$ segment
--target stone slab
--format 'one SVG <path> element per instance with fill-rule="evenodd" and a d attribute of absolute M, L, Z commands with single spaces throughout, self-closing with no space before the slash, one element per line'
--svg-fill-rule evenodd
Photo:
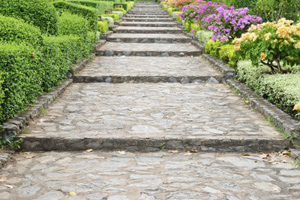
<path fill-rule="evenodd" d="M 118 42 L 137 43 L 187 43 L 191 42 L 191 39 L 182 34 L 139 34 L 121 33 L 116 33 L 106 38 L 107 41 L 112 42 Z"/>
<path fill-rule="evenodd" d="M 147 17 L 149 18 L 145 17 L 143 18 L 133 17 L 125 16 L 127 17 L 123 17 L 122 20 L 124 22 L 139 22 L 137 21 L 144 22 L 167 22 L 174 21 L 174 19 L 172 18 L 151 18 Z"/>
<path fill-rule="evenodd" d="M 119 23 L 119 25 L 124 26 L 129 26 L 146 27 L 173 27 L 178 25 L 174 22 L 127 22 L 123 21 Z"/>
<path fill-rule="evenodd" d="M 167 33 L 178 34 L 183 33 L 183 30 L 177 27 L 136 27 L 124 26 L 120 26 L 116 28 L 116 33 Z"/>
<path fill-rule="evenodd" d="M 153 43 L 120 43 L 108 42 L 96 50 L 96 55 L 99 56 L 124 56 L 122 55 L 129 56 L 161 56 L 165 57 L 172 56 L 199 56 L 202 52 L 194 46 L 189 43 L 183 43 L 173 44 L 169 43 L 165 44 L 157 43 L 151 44 Z"/>
<path fill-rule="evenodd" d="M 187 84 L 167 83 L 145 84 L 107 84 L 103 83 L 83 84 L 72 84 L 60 99 L 50 106 L 46 114 L 33 122 L 28 127 L 30 133 L 20 135 L 24 139 L 23 148 L 27 150 L 75 150 L 89 148 L 109 150 L 122 149 L 137 151 L 159 150 L 163 148 L 170 149 L 189 149 L 194 148 L 204 151 L 263 151 L 278 150 L 284 148 L 288 145 L 275 129 L 258 113 L 249 109 L 239 96 L 232 93 L 230 89 L 221 84 Z"/>
<path fill-rule="evenodd" d="M 127 14 L 123 17 L 130 18 L 156 18 L 154 19 L 159 18 L 170 18 L 170 15 L 166 14 L 160 15 L 143 15 L 131 14 Z"/>
<path fill-rule="evenodd" d="M 95 151 L 90 153 L 84 152 L 58 152 L 36 153 L 21 153 L 15 156 L 16 161 L 11 163 L 7 167 L 0 171 L 0 177 L 7 177 L 7 181 L 0 184 L 0 191 L 1 199 L 15 200 L 19 199 L 54 200 L 75 199 L 98 200 L 144 200 L 167 199 L 177 200 L 190 199 L 229 199 L 233 200 L 256 199 L 270 200 L 281 199 L 298 200 L 300 193 L 300 169 L 288 163 L 292 161 L 288 157 L 273 156 L 268 159 L 261 159 L 259 154 L 252 154 L 248 156 L 243 156 L 239 154 L 192 153 L 169 153 L 165 152 L 149 153 L 109 152 L 101 152 Z M 76 193 L 75 197 L 70 196 L 70 192 Z"/>

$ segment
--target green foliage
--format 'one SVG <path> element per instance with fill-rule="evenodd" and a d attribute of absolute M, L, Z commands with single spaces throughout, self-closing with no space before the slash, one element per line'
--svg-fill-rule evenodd
<path fill-rule="evenodd" d="M 119 17 L 119 19 L 123 17 L 123 15 L 124 15 L 122 11 L 112 11 L 113 14 L 117 14 Z"/>
<path fill-rule="evenodd" d="M 168 8 L 168 13 L 171 14 L 174 12 L 177 12 L 179 10 L 176 8 Z"/>
<path fill-rule="evenodd" d="M 2 137 L 0 137 L 0 148 L 2 149 L 7 147 L 11 149 L 12 150 L 17 150 L 21 148 L 21 143 L 25 140 L 22 138 L 18 138 L 20 139 L 15 140 L 15 136 L 11 137 L 13 138 L 7 139 L 2 139 Z"/>
<path fill-rule="evenodd" d="M 4 91 L 2 87 L 2 85 L 4 81 L 2 77 L 3 76 L 3 72 L 1 70 L 0 73 L 0 116 L 4 115 L 3 114 L 3 109 L 1 105 L 2 105 L 4 101 L 4 96 L 5 98 L 4 94 Z M 1 128 L 2 128 L 0 123 L 0 131 L 1 133 Z"/>
<path fill-rule="evenodd" d="M 35 26 L 39 27 L 42 32 L 43 33 L 56 34 L 57 32 L 57 19 L 58 17 L 55 8 L 46 0 L 28 0 L 24 1 L 18 0 L 0 0 L 0 14 L 7 16 L 11 16 L 16 18 L 20 18 L 24 20 L 26 22 Z"/>
<path fill-rule="evenodd" d="M 100 16 L 105 17 L 110 17 L 114 19 L 114 21 L 119 21 L 120 18 L 118 14 L 104 14 Z"/>
<path fill-rule="evenodd" d="M 40 64 L 40 60 L 42 55 L 32 47 L 25 45 L 27 44 L 4 43 L 0 43 L 0 68 L 3 73 L 2 80 L 3 81 L 2 86 L 5 95 L 4 100 L 0 106 L 1 106 L 4 111 L 0 117 L 0 121 L 4 121 L 13 116 L 17 113 L 25 109 L 28 104 L 34 102 L 35 98 L 43 92 L 41 85 L 44 74 L 44 70 Z"/>
<path fill-rule="evenodd" d="M 129 3 L 114 3 L 114 8 L 121 6 L 123 7 L 123 9 L 127 11 L 131 9 L 130 7 L 131 6 L 127 4 Z"/>
<path fill-rule="evenodd" d="M 226 45 L 224 45 L 220 47 L 219 55 L 221 60 L 225 61 L 230 67 L 236 68 L 237 62 L 238 62 L 238 58 L 237 54 L 234 49 L 234 45 L 228 44 Z"/>
<path fill-rule="evenodd" d="M 58 34 L 61 35 L 72 35 L 70 34 L 79 35 L 85 37 L 87 33 L 89 28 L 89 24 L 87 20 L 84 18 L 77 15 L 71 14 L 67 12 L 63 12 L 59 18 L 58 23 Z"/>
<path fill-rule="evenodd" d="M 196 32 L 196 39 L 200 42 L 204 44 L 205 44 L 212 38 L 213 34 L 213 32 L 212 31 L 200 30 Z"/>
<path fill-rule="evenodd" d="M 97 10 L 93 8 L 81 5 L 74 3 L 62 1 L 57 1 L 59 2 L 54 2 L 53 4 L 58 10 L 63 11 L 67 11 L 73 14 L 76 14 L 81 16 L 85 18 L 89 21 L 90 25 L 90 30 L 96 31 L 97 30 L 98 18 Z"/>
<path fill-rule="evenodd" d="M 181 21 L 182 21 L 180 16 L 179 15 L 178 17 L 179 13 L 182 13 L 178 11 L 177 12 L 173 12 L 172 15 L 172 17 L 176 19 L 176 21 L 180 22 Z"/>
<path fill-rule="evenodd" d="M 107 21 L 109 26 L 109 27 L 114 25 L 114 19 L 111 17 L 102 17 L 103 22 L 104 21 Z"/>
<path fill-rule="evenodd" d="M 98 31 L 102 33 L 106 33 L 109 29 L 108 22 L 106 21 L 99 21 L 98 24 Z"/>
<path fill-rule="evenodd" d="M 120 11 L 124 14 L 128 13 L 127 12 L 124 8 L 114 8 L 113 11 Z"/>
<path fill-rule="evenodd" d="M 100 14 L 104 14 L 106 10 L 112 9 L 114 6 L 114 2 L 112 1 L 101 1 L 85 0 L 68 0 L 71 2 L 84 5 L 89 7 L 93 7 L 93 8 L 97 9 L 98 12 L 96 13 Z"/>
<path fill-rule="evenodd" d="M 205 45 L 205 52 L 215 57 L 219 58 L 219 48 L 223 45 L 225 44 L 219 41 L 221 40 L 212 41 L 214 40 L 209 40 Z"/>
<path fill-rule="evenodd" d="M 11 17 L 7 17 L 0 15 L 0 25 L 1 23 L 0 30 L 0 42 L 3 41 L 14 42 L 19 43 L 23 42 L 36 46 L 41 46 L 42 44 L 42 37 L 41 33 L 39 29 L 31 25 L 26 23 L 22 20 L 20 19 L 16 19 Z"/>

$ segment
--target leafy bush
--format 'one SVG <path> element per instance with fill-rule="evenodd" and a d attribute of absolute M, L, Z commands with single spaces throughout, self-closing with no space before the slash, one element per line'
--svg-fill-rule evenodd
<path fill-rule="evenodd" d="M 219 49 L 222 45 L 222 41 L 221 43 L 220 40 L 212 41 L 214 40 L 209 40 L 205 45 L 205 52 L 215 57 L 219 58 Z"/>
<path fill-rule="evenodd" d="M 43 33 L 56 34 L 57 32 L 57 19 L 58 17 L 55 8 L 46 0 L 28 0 L 24 1 L 16 0 L 0 0 L 0 14 L 17 18 L 21 18 L 28 23 L 33 25 L 39 27 L 42 32 Z"/>
<path fill-rule="evenodd" d="M 62 1 L 57 1 L 59 2 L 54 2 L 53 4 L 57 9 L 62 10 L 68 11 L 73 14 L 76 14 L 82 16 L 88 20 L 90 24 L 90 30 L 96 31 L 97 30 L 98 18 L 97 11 L 96 9 L 81 5 L 73 3 Z"/>
<path fill-rule="evenodd" d="M 98 24 L 98 31 L 102 33 L 106 33 L 109 29 L 108 22 L 106 21 L 99 21 Z"/>
<path fill-rule="evenodd" d="M 176 19 L 176 21 L 179 21 L 177 22 L 182 21 L 180 16 L 178 16 L 182 13 L 178 11 L 177 12 L 173 12 L 172 15 L 172 17 Z"/>
<path fill-rule="evenodd" d="M 235 53 L 234 45 L 228 44 L 226 45 L 222 45 L 220 48 L 219 54 L 220 58 L 221 59 L 227 63 L 228 63 L 229 66 L 235 68 L 237 64 L 238 60 L 238 57 L 236 51 Z"/>
<path fill-rule="evenodd" d="M 282 19 L 277 22 L 269 22 L 261 24 L 262 25 L 253 26 L 250 28 L 248 33 L 242 35 L 242 37 L 234 40 L 235 48 L 239 53 L 239 56 L 243 58 L 250 58 L 253 65 L 257 66 L 261 63 L 269 67 L 270 67 L 272 73 L 278 72 L 282 73 L 289 72 L 282 66 L 290 65 L 295 66 L 300 64 L 300 23 L 296 25 L 292 25 L 294 21 L 290 21 Z"/>
<path fill-rule="evenodd" d="M 105 17 L 110 17 L 114 19 L 114 21 L 119 21 L 119 19 L 120 19 L 118 14 L 104 14 L 100 16 Z"/>
<path fill-rule="evenodd" d="M 109 27 L 114 25 L 114 19 L 111 17 L 102 17 L 103 22 L 104 21 L 107 21 L 109 26 Z"/>
<path fill-rule="evenodd" d="M 106 10 L 112 9 L 114 4 L 114 2 L 112 1 L 101 1 L 85 0 L 70 0 L 70 2 L 76 3 L 97 9 L 99 15 L 100 14 L 104 14 Z"/>
<path fill-rule="evenodd" d="M 121 8 L 114 8 L 113 11 L 120 11 L 124 14 L 128 13 L 127 12 L 125 9 Z"/>
<path fill-rule="evenodd" d="M 63 12 L 59 18 L 58 23 L 58 34 L 61 35 L 68 35 L 73 34 L 77 35 L 86 36 L 87 33 L 89 28 L 89 24 L 87 20 L 84 18 L 77 15 L 71 14 L 67 12 Z"/>
<path fill-rule="evenodd" d="M 129 4 L 125 3 L 114 3 L 114 8 L 120 6 L 124 7 L 122 8 L 127 11 L 131 9 Z"/>
<path fill-rule="evenodd" d="M 39 29 L 31 25 L 26 23 L 21 19 L 16 19 L 11 17 L 7 17 L 0 15 L 0 25 L 1 23 L 0 30 L 0 41 L 6 41 L 19 43 L 23 42 L 36 46 L 41 46 L 43 42 L 41 33 Z"/>
<path fill-rule="evenodd" d="M 1 70 L 0 73 L 0 116 L 3 116 L 3 109 L 1 105 L 3 104 L 4 100 L 4 88 L 3 90 L 2 85 L 4 81 L 2 77 L 3 76 L 3 72 Z M 1 131 L 1 124 L 0 126 L 0 133 Z"/>
<path fill-rule="evenodd" d="M 36 49 L 25 44 L 7 43 L 0 43 L 0 68 L 3 73 L 2 78 L 2 86 L 4 93 L 5 98 L 0 107 L 2 107 L 3 111 L 2 115 L 0 117 L 0 121 L 4 121 L 13 116 L 17 113 L 25 109 L 28 104 L 33 102 L 37 96 L 41 94 L 43 90 L 41 86 L 42 80 L 43 75 L 44 77 L 44 71 L 43 66 L 40 65 L 40 60 L 42 56 Z"/>
<path fill-rule="evenodd" d="M 197 31 L 196 35 L 196 39 L 200 42 L 204 44 L 205 44 L 212 38 L 213 34 L 213 32 L 204 30 L 200 30 L 198 31 Z"/>
<path fill-rule="evenodd" d="M 123 12 L 121 11 L 112 11 L 113 14 L 117 14 L 119 17 L 119 19 L 123 17 Z"/>

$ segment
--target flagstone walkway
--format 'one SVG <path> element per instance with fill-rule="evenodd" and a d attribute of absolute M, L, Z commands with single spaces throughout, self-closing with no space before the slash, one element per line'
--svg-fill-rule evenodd
<path fill-rule="evenodd" d="M 20 137 L 25 140 L 22 146 L 24 152 L 14 155 L 15 161 L 10 162 L 4 169 L 0 170 L 0 199 L 89 199 L 125 200 L 182 199 L 227 199 L 232 200 L 243 199 L 300 199 L 300 169 L 291 164 L 292 160 L 284 155 L 274 153 L 286 148 L 289 144 L 260 114 L 253 110 L 223 82 L 225 77 L 200 56 L 202 51 L 191 44 L 191 41 L 161 7 L 154 3 L 139 3 L 125 16 L 116 29 L 116 33 L 107 38 L 107 43 L 96 50 L 97 57 L 80 72 L 73 77 L 74 82 L 49 108 L 42 116 L 30 123 L 26 130 Z"/>

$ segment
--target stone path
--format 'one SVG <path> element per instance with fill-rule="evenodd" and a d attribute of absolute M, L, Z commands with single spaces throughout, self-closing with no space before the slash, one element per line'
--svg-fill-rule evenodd
<path fill-rule="evenodd" d="M 30 123 L 21 136 L 25 141 L 22 146 L 24 152 L 15 155 L 15 160 L 0 171 L 0 199 L 104 199 L 113 200 L 138 199 L 142 200 L 163 199 L 264 199 L 300 199 L 300 170 L 291 164 L 289 157 L 271 152 L 282 150 L 289 145 L 280 135 L 261 115 L 254 111 L 238 96 L 223 83 L 225 77 L 200 56 L 202 51 L 191 44 L 191 40 L 183 34 L 182 30 L 176 26 L 172 18 L 155 3 L 137 3 L 134 9 L 127 14 L 116 29 L 116 33 L 107 38 L 108 42 L 96 50 L 97 57 L 84 69 L 73 77 L 74 83 L 49 108 L 42 116 Z"/>

